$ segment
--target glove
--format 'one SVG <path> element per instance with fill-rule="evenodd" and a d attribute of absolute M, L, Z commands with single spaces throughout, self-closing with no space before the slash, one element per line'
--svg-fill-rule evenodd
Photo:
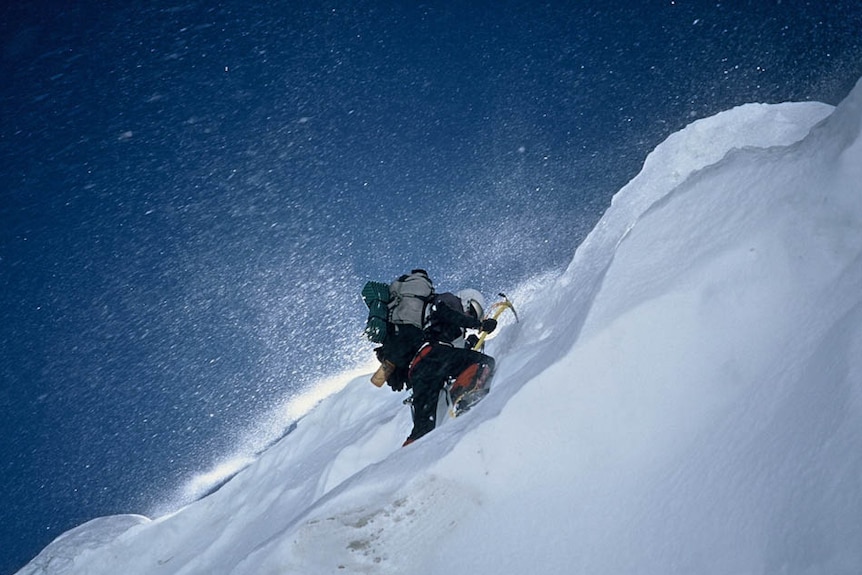
<path fill-rule="evenodd" d="M 471 349 L 475 347 L 479 340 L 479 337 L 475 334 L 471 334 L 466 338 L 465 345 L 466 349 Z"/>
<path fill-rule="evenodd" d="M 387 383 L 393 392 L 399 392 L 403 390 L 407 381 L 407 370 L 404 368 L 395 368 L 387 379 Z"/>
<path fill-rule="evenodd" d="M 497 321 L 492 318 L 488 318 L 481 321 L 481 331 L 488 333 L 492 332 L 496 329 L 497 325 Z"/>

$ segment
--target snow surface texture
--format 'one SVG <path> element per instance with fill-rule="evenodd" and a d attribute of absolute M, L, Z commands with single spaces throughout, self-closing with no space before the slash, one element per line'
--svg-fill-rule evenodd
<path fill-rule="evenodd" d="M 556 573 L 624 574 L 862 573 L 862 218 L 862 81 L 837 109 L 821 104 L 746 105 L 694 123 L 667 139 L 647 158 L 642 172 L 619 193 L 562 276 L 539 280 L 512 294 L 522 323 L 505 322 L 488 350 L 499 358 L 499 370 L 488 398 L 464 417 L 450 421 L 404 450 L 399 446 L 412 425 L 402 395 L 374 388 L 363 375 L 323 400 L 298 422 L 297 428 L 218 491 L 172 515 L 152 521 L 137 516 L 100 518 L 61 536 L 19 573 L 162 574 L 409 573 L 413 574 Z"/>

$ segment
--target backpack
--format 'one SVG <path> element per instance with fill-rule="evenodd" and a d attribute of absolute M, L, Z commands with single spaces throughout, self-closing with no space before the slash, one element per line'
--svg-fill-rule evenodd
<path fill-rule="evenodd" d="M 389 288 L 390 300 L 388 304 L 389 314 L 389 321 L 394 324 L 405 324 L 412 325 L 420 329 L 424 328 L 426 317 L 427 305 L 433 294 L 433 284 L 424 270 L 412 270 L 410 274 L 402 275 L 390 284 Z"/>
<path fill-rule="evenodd" d="M 462 302 L 458 295 L 448 292 L 434 295 L 429 308 L 430 313 L 424 325 L 425 340 L 443 342 L 453 344 L 457 347 L 463 347 L 465 332 L 456 318 L 453 323 L 453 317 L 466 316 Z"/>
<path fill-rule="evenodd" d="M 388 286 L 381 282 L 368 281 L 364 286 L 361 295 L 369 310 L 364 333 L 369 340 L 375 343 L 383 343 L 389 332 L 397 333 L 399 325 L 412 325 L 422 330 L 426 321 L 427 304 L 433 296 L 433 285 L 425 271 L 417 269 L 399 277 Z"/>

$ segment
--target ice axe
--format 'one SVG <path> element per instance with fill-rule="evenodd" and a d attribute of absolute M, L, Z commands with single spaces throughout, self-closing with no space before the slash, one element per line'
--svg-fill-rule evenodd
<path fill-rule="evenodd" d="M 491 315 L 486 315 L 486 318 L 490 317 L 492 319 L 497 320 L 505 310 L 509 310 L 512 312 L 517 323 L 519 320 L 517 313 L 512 303 L 505 294 L 501 292 L 497 295 L 503 299 L 491 305 L 488 311 Z M 482 331 L 477 342 L 472 348 L 474 351 L 478 351 L 482 349 L 485 340 L 490 332 Z"/>

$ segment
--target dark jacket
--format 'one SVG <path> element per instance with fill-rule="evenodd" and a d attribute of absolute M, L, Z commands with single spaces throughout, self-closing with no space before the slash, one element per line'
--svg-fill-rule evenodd
<path fill-rule="evenodd" d="M 449 292 L 435 295 L 431 305 L 431 311 L 428 318 L 428 324 L 425 329 L 425 340 L 430 341 L 451 343 L 463 337 L 466 329 L 480 329 L 482 324 L 479 318 L 464 312 L 460 298 L 456 295 Z"/>

